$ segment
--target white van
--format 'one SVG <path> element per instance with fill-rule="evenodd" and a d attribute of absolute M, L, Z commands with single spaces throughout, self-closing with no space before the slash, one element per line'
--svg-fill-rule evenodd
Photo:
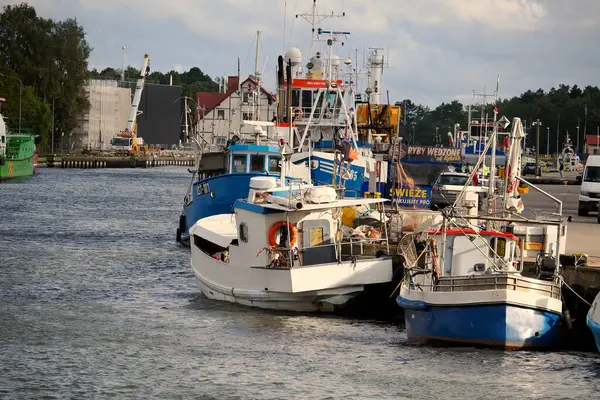
<path fill-rule="evenodd" d="M 579 196 L 578 215 L 580 216 L 584 216 L 588 215 L 589 211 L 598 211 L 598 204 L 600 197 L 600 155 L 592 155 L 588 157 L 582 177 L 581 187 Z"/>

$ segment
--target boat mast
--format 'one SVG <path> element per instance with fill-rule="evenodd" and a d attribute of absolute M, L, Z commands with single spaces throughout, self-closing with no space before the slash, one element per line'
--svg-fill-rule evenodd
<path fill-rule="evenodd" d="M 316 0 L 313 0 L 312 11 L 311 13 L 296 14 L 296 18 L 300 17 L 304 19 L 311 24 L 311 55 L 314 54 L 314 48 L 316 39 L 317 31 L 316 26 L 326 19 L 329 18 L 340 18 L 345 16 L 345 11 L 340 14 L 334 14 L 332 11 L 331 14 L 317 14 L 316 5 Z"/>
<path fill-rule="evenodd" d="M 257 85 L 256 92 L 257 90 L 256 111 L 255 120 L 260 120 L 260 107 L 261 85 L 261 72 L 259 68 L 259 63 L 260 41 L 261 31 L 259 30 L 257 31 L 256 46 L 255 71 L 255 73 L 257 80 Z"/>
<path fill-rule="evenodd" d="M 493 128 L 492 139 L 493 137 L 492 147 L 490 167 L 490 172 L 488 186 L 489 184 L 488 203 L 488 214 L 493 214 L 494 197 L 496 161 L 497 137 L 498 130 L 497 117 L 498 113 L 497 104 L 498 97 L 499 75 L 497 81 L 496 91 L 494 93 Z M 487 126 L 487 120 L 486 123 Z"/>

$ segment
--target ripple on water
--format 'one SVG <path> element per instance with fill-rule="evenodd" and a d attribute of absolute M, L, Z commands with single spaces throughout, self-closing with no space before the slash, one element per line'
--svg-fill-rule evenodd
<path fill-rule="evenodd" d="M 514 352 L 467 349 L 447 349 L 408 345 L 404 328 L 396 323 L 255 310 L 202 298 L 189 267 L 189 251 L 175 245 L 174 236 L 182 198 L 190 182 L 186 168 L 161 168 L 142 170 L 62 170 L 42 169 L 36 178 L 0 186 L 0 264 L 2 275 L 0 282 L 0 398 L 119 398 L 270 399 L 293 398 L 350 399 L 434 399 L 594 398 L 600 389 L 600 360 L 595 354 Z"/>

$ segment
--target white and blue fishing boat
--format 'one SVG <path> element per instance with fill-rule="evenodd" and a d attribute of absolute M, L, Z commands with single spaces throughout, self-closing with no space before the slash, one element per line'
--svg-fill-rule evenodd
<path fill-rule="evenodd" d="M 444 211 L 442 227 L 428 232 L 425 262 L 419 266 L 414 261 L 407 266 L 405 278 L 401 285 L 397 302 L 405 311 L 405 322 L 409 340 L 425 343 L 442 343 L 458 345 L 497 347 L 505 349 L 549 348 L 558 346 L 562 322 L 563 306 L 559 274 L 559 243 L 553 247 L 552 255 L 540 254 L 538 258 L 539 275 L 535 278 L 523 277 L 523 243 L 514 234 L 513 220 L 535 224 L 556 227 L 558 233 L 565 229 L 561 217 L 556 221 L 530 221 L 521 216 L 517 218 L 512 217 L 520 204 L 516 188 L 518 184 L 518 151 L 523 134 L 521 120 L 515 117 L 513 128 L 506 186 L 508 191 L 503 200 L 502 217 L 477 215 L 477 197 L 466 198 L 466 203 L 471 202 L 469 215 L 459 215 L 453 207 Z M 485 222 L 486 230 L 469 221 Z M 497 229 L 500 223 L 506 224 L 504 229 Z M 495 142 L 496 131 L 489 140 Z"/>
<path fill-rule="evenodd" d="M 593 333 L 597 348 L 600 352 L 600 292 L 596 297 L 588 313 L 587 318 L 587 324 Z"/>
<path fill-rule="evenodd" d="M 518 261 L 515 256 L 518 240 L 511 232 L 477 230 L 458 226 L 453 229 L 433 231 L 427 253 L 431 263 L 423 269 L 408 269 L 405 280 L 401 286 L 397 302 L 405 311 L 405 322 L 409 340 L 424 343 L 442 343 L 460 345 L 495 347 L 506 349 L 537 348 L 550 348 L 558 345 L 563 308 L 559 283 L 555 282 L 524 277 L 515 265 Z"/>
<path fill-rule="evenodd" d="M 187 245 L 191 226 L 200 219 L 214 215 L 230 213 L 236 200 L 247 197 L 249 191 L 251 178 L 259 176 L 271 176 L 277 179 L 281 179 L 283 138 L 282 142 L 273 140 L 261 142 L 260 137 L 266 136 L 266 132 L 261 128 L 273 126 L 273 123 L 257 121 L 244 121 L 245 125 L 254 126 L 257 134 L 254 143 L 236 143 L 231 145 L 224 151 L 218 151 L 213 153 L 200 151 L 196 158 L 196 165 L 189 188 L 184 198 L 184 203 L 177 230 L 177 241 Z M 309 177 L 302 167 L 296 167 L 292 166 L 284 176 L 286 181 L 305 182 Z"/>

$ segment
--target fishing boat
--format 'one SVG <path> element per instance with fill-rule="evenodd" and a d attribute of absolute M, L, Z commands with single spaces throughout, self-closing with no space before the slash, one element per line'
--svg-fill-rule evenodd
<path fill-rule="evenodd" d="M 24 133 L 18 133 L 8 132 L 5 121 L 0 113 L 0 181 L 16 178 L 30 176 L 34 174 L 35 135 Z M 7 100 L 0 98 L 0 112 L 2 104 Z"/>
<path fill-rule="evenodd" d="M 328 60 L 323 60 L 318 52 L 310 59 L 307 75 L 302 76 L 302 53 L 297 49 L 290 49 L 278 59 L 278 101 L 275 121 L 243 120 L 241 125 L 253 128 L 254 140 L 240 134 L 232 135 L 239 140 L 221 149 L 209 149 L 203 138 L 195 138 L 198 150 L 191 184 L 184 198 L 183 212 L 180 216 L 176 236 L 178 242 L 189 244 L 189 230 L 194 223 L 203 217 L 230 212 L 235 201 L 248 195 L 250 178 L 259 175 L 269 175 L 279 177 L 278 154 L 279 148 L 285 145 L 292 149 L 291 163 L 288 169 L 288 177 L 317 185 L 332 185 L 345 188 L 344 196 L 362 197 L 365 192 L 382 192 L 387 178 L 387 163 L 374 159 L 371 144 L 360 141 L 350 109 L 345 106 L 354 102 L 354 88 L 340 79 L 340 59 L 332 54 L 331 48 L 338 38 L 349 33 L 324 31 L 315 27 L 316 23 L 313 16 L 313 44 L 322 35 L 330 38 Z M 257 35 L 257 45 L 256 84 L 229 88 L 232 93 L 238 91 L 260 101 L 261 92 L 260 73 L 258 58 L 260 35 Z M 239 115 L 260 115 L 259 104 L 245 105 L 241 102 Z M 379 81 L 373 81 L 372 86 L 379 88 Z M 250 107 L 252 112 L 242 112 L 245 107 Z M 372 62 L 381 61 L 381 55 Z"/>
<path fill-rule="evenodd" d="M 567 132 L 561 153 L 559 155 L 556 164 L 556 169 L 559 170 L 562 161 L 564 168 L 565 171 L 580 171 L 583 167 L 580 158 L 575 151 L 568 132 Z"/>
<path fill-rule="evenodd" d="M 271 176 L 255 177 L 250 178 L 250 188 L 247 198 L 235 201 L 233 213 L 219 214 L 201 219 L 191 227 L 191 266 L 203 294 L 208 298 L 262 308 L 306 312 L 318 311 L 331 312 L 344 309 L 348 304 L 356 304 L 357 298 L 373 285 L 389 285 L 393 276 L 392 259 L 384 254 L 390 254 L 386 233 L 368 227 L 363 235 L 344 235 L 341 221 L 343 208 L 358 206 L 379 206 L 383 214 L 385 199 L 373 198 L 340 199 L 340 190 L 330 187 L 279 182 Z M 374 248 L 383 248 L 388 251 L 373 251 Z"/>
<path fill-rule="evenodd" d="M 596 297 L 588 313 L 587 318 L 587 324 L 593 333 L 597 348 L 600 352 L 600 292 Z"/>
<path fill-rule="evenodd" d="M 514 233 L 514 220 L 530 225 L 555 226 L 560 233 L 565 226 L 561 217 L 556 221 L 530 221 L 521 216 L 515 216 L 522 205 L 515 193 L 519 178 L 517 164 L 513 163 L 508 167 L 507 190 L 503 200 L 502 217 L 477 214 L 477 195 L 466 199 L 470 212 L 466 215 L 456 212 L 452 207 L 443 211 L 442 226 L 428 231 L 424 262 L 410 261 L 396 301 L 405 311 L 405 322 L 409 340 L 424 343 L 441 343 L 459 345 L 496 347 L 505 349 L 546 348 L 557 346 L 563 317 L 563 306 L 559 274 L 560 243 L 552 247 L 552 254 L 538 253 L 536 266 L 539 273 L 533 278 L 523 276 L 523 244 Z M 523 136 L 520 119 L 514 118 L 509 155 L 515 153 Z M 495 131 L 490 141 L 497 139 Z M 494 186 L 492 176 L 490 186 Z"/>
<path fill-rule="evenodd" d="M 237 200 L 248 196 L 251 178 L 259 176 L 268 176 L 278 179 L 292 179 L 304 182 L 310 179 L 303 167 L 289 166 L 287 175 L 281 175 L 281 152 L 286 140 L 280 137 L 280 141 L 267 140 L 267 135 L 264 128 L 273 127 L 274 123 L 262 121 L 244 121 L 244 125 L 253 127 L 256 137 L 252 143 L 238 143 L 232 144 L 224 151 L 208 152 L 198 151 L 191 181 L 185 196 L 182 213 L 179 219 L 179 223 L 176 233 L 176 241 L 189 246 L 189 230 L 200 219 L 214 215 L 231 213 L 233 205 Z"/>

